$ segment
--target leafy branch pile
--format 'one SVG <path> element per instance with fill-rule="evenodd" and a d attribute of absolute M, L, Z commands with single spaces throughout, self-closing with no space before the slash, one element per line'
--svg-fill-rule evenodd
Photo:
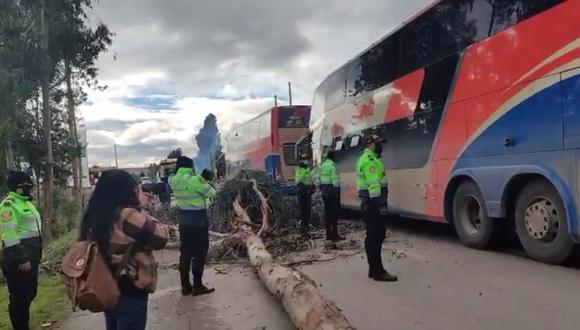
<path fill-rule="evenodd" d="M 262 216 L 261 207 L 261 201 L 253 189 L 253 180 L 255 180 L 259 190 L 266 199 L 268 204 L 268 229 L 264 236 L 265 243 L 270 251 L 275 255 L 296 251 L 302 251 L 310 248 L 310 242 L 303 238 L 299 230 L 299 209 L 296 197 L 286 196 L 282 191 L 272 184 L 271 180 L 265 173 L 260 171 L 247 170 L 241 172 L 234 178 L 224 183 L 209 209 L 210 226 L 212 231 L 222 233 L 231 233 L 235 231 L 237 224 L 235 220 L 236 216 L 232 206 L 239 194 L 240 206 L 244 208 L 255 228 L 260 228 Z M 214 259 L 221 260 L 225 257 L 240 255 L 230 247 L 224 251 L 217 252 Z M 314 224 L 320 224 L 319 220 Z"/>
<path fill-rule="evenodd" d="M 239 193 L 241 206 L 245 208 L 250 218 L 256 225 L 260 225 L 259 220 L 262 216 L 260 209 L 260 201 L 253 190 L 251 180 L 255 180 L 260 191 L 268 201 L 268 205 L 270 209 L 268 219 L 271 225 L 271 231 L 274 232 L 297 225 L 298 211 L 297 205 L 284 196 L 282 192 L 272 184 L 270 179 L 264 172 L 247 170 L 241 172 L 233 179 L 225 182 L 209 209 L 210 225 L 212 231 L 226 233 L 232 231 L 233 220 L 235 215 L 232 206 Z"/>

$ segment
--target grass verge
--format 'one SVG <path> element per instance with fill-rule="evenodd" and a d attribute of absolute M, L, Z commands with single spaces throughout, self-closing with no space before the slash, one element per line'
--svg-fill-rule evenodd
<path fill-rule="evenodd" d="M 77 230 L 65 234 L 50 244 L 44 249 L 42 267 L 43 272 L 40 276 L 39 281 L 38 293 L 31 307 L 31 320 L 30 324 L 33 329 L 40 329 L 42 324 L 49 323 L 59 320 L 65 317 L 70 310 L 70 304 L 62 283 L 60 277 L 56 274 L 63 256 L 77 237 Z M 8 311 L 9 298 L 6 284 L 0 284 L 0 330 L 7 330 L 11 329 Z"/>
<path fill-rule="evenodd" d="M 60 319 L 67 315 L 70 308 L 69 300 L 64 291 L 60 278 L 56 275 L 41 274 L 39 282 L 38 294 L 31 307 L 31 325 L 33 329 L 40 329 L 42 324 L 49 323 Z M 11 327 L 8 312 L 8 291 L 6 285 L 0 285 L 0 330 L 9 330 Z"/>

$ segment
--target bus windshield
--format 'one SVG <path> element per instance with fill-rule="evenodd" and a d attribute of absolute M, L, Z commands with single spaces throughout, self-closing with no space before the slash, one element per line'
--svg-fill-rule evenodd
<path fill-rule="evenodd" d="M 310 114 L 309 107 L 284 107 L 280 108 L 278 124 L 278 128 L 308 128 L 310 119 Z"/>

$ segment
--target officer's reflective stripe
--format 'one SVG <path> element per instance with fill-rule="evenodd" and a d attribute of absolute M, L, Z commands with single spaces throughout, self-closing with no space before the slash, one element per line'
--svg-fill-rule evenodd
<path fill-rule="evenodd" d="M 180 210 L 202 210 L 207 208 L 205 203 L 202 205 L 184 204 L 179 204 L 177 205 Z"/>
<path fill-rule="evenodd" d="M 20 239 L 16 239 L 18 238 L 14 239 L 4 239 L 2 240 L 5 247 L 10 247 L 15 246 L 21 243 Z"/>
<path fill-rule="evenodd" d="M 203 189 L 201 191 L 200 189 L 198 196 L 201 197 L 206 197 L 206 195 L 208 195 L 212 188 L 210 186 L 206 186 L 201 188 Z"/>
<path fill-rule="evenodd" d="M 370 179 L 366 181 L 370 184 L 380 184 L 380 180 L 376 179 Z"/>
<path fill-rule="evenodd" d="M 190 200 L 196 197 L 192 196 L 175 196 L 177 201 L 177 202 L 181 202 Z"/>
<path fill-rule="evenodd" d="M 207 208 L 204 206 L 194 206 L 188 205 L 186 206 L 180 206 L 179 209 L 184 210 L 203 210 Z"/>
<path fill-rule="evenodd" d="M 380 189 L 378 192 L 373 190 L 369 190 L 369 196 L 372 198 L 380 197 L 381 196 Z"/>
<path fill-rule="evenodd" d="M 40 237 L 40 233 L 36 232 L 28 232 L 22 233 L 18 236 L 20 236 L 20 239 L 24 239 L 35 238 Z"/>
<path fill-rule="evenodd" d="M 188 191 L 179 191 L 175 192 L 175 194 L 176 197 L 188 198 L 195 195 L 193 194 L 195 193 Z"/>
<path fill-rule="evenodd" d="M 381 195 L 381 188 L 380 184 L 376 183 L 369 185 L 369 195 L 371 198 L 378 197 Z"/>

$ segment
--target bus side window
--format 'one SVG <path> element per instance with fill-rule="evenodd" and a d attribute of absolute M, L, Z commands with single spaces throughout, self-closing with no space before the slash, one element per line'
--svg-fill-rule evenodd
<path fill-rule="evenodd" d="M 489 0 L 455 0 L 451 1 L 442 1 L 427 12 L 406 26 L 402 30 L 402 56 L 401 60 L 402 74 L 407 74 L 432 63 L 436 62 L 445 57 L 463 50 L 475 42 L 488 37 L 492 14 L 492 8 Z"/>
<path fill-rule="evenodd" d="M 494 9 L 493 25 L 491 29 L 491 34 L 493 35 L 510 28 L 515 25 L 523 21 L 541 13 L 565 1 L 566 0 L 532 0 L 534 1 L 526 0 L 495 0 Z"/>
<path fill-rule="evenodd" d="M 375 47 L 370 50 L 357 59 L 348 64 L 346 69 L 347 89 L 346 91 L 347 97 L 356 97 L 366 92 L 375 90 L 389 83 L 395 79 L 400 75 L 400 32 L 395 32 L 394 34 L 382 41 Z"/>

